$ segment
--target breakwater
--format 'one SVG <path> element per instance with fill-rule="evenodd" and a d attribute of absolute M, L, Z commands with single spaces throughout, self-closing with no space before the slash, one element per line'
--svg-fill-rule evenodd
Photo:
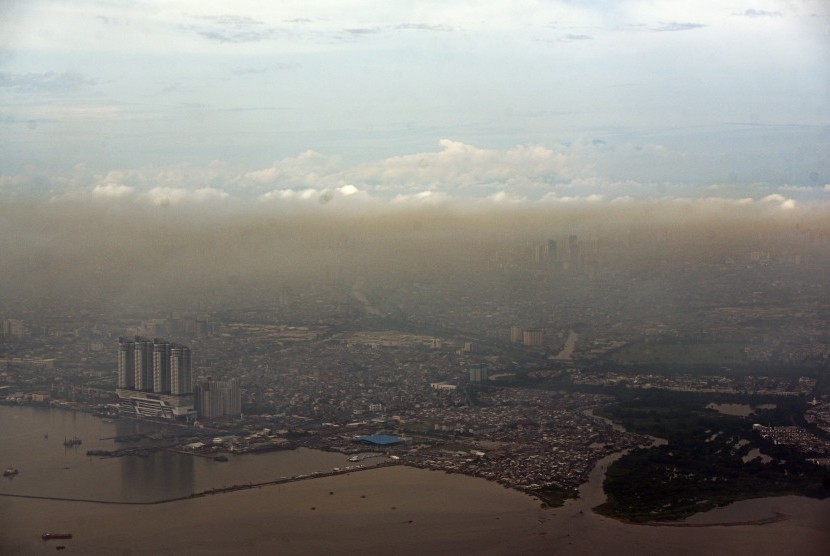
<path fill-rule="evenodd" d="M 314 472 L 307 474 L 254 483 L 237 484 L 225 487 L 214 488 L 184 496 L 174 497 L 150 501 L 113 501 L 89 499 L 73 497 L 62 497 L 1 493 L 0 496 L 4 497 L 71 502 L 77 502 L 113 505 L 136 505 L 140 506 L 164 504 L 215 495 L 276 485 L 347 474 L 401 464 L 395 461 L 388 461 L 379 463 L 370 467 L 359 466 L 335 471 L 321 472 Z"/>

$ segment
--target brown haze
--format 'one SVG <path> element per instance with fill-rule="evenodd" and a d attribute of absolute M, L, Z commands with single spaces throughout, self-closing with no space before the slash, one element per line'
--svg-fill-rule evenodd
<path fill-rule="evenodd" d="M 775 205 L 704 199 L 693 201 L 661 201 L 535 208 L 469 208 L 464 206 L 341 213 L 331 205 L 301 214 L 268 211 L 262 208 L 200 209 L 189 207 L 107 206 L 66 201 L 34 205 L 6 205 L 0 208 L 0 293 L 4 307 L 23 302 L 36 309 L 70 308 L 78 304 L 106 312 L 160 305 L 186 310 L 197 303 L 255 305 L 272 300 L 282 288 L 299 288 L 310 283 L 342 284 L 347 291 L 357 279 L 404 288 L 419 281 L 454 279 L 465 288 L 475 288 L 478 278 L 503 275 L 506 289 L 514 266 L 532 260 L 533 246 L 578 233 L 581 245 L 588 240 L 601 260 L 601 271 L 606 280 L 623 271 L 643 271 L 728 257 L 795 241 L 806 231 L 827 233 L 829 220 L 823 208 L 784 210 Z"/>

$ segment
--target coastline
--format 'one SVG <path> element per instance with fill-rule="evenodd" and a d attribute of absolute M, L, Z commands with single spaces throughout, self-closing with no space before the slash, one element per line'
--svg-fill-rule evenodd
<path fill-rule="evenodd" d="M 233 554 L 253 551 L 289 554 L 349 553 L 444 554 L 456 553 L 513 554 L 676 554 L 797 553 L 809 556 L 823 554 L 830 537 L 825 525 L 830 515 L 830 502 L 791 497 L 750 501 L 762 511 L 773 505 L 789 519 L 760 526 L 742 525 L 701 529 L 693 527 L 645 527 L 627 524 L 591 513 L 588 500 L 571 500 L 563 508 L 544 508 L 525 494 L 471 477 L 399 466 L 388 466 L 357 473 L 277 485 L 149 506 L 107 506 L 89 503 L 0 498 L 0 515 L 5 515 L 6 530 L 0 534 L 0 553 L 17 554 L 51 553 L 55 548 L 39 539 L 43 531 L 68 531 L 75 537 L 66 543 L 69 549 L 83 554 Z"/>
<path fill-rule="evenodd" d="M 54 545 L 41 540 L 43 531 L 72 532 L 73 538 L 65 543 L 68 549 L 85 554 L 233 554 L 253 551 L 292 554 L 347 553 L 452 554 L 473 552 L 487 554 L 613 554 L 620 555 L 680 554 L 795 553 L 820 556 L 830 543 L 830 502 L 793 496 L 747 500 L 692 517 L 678 525 L 642 523 L 632 524 L 594 513 L 591 509 L 605 500 L 602 483 L 608 465 L 625 454 L 625 450 L 608 455 L 596 462 L 577 499 L 569 499 L 559 508 L 543 507 L 533 494 L 467 475 L 394 464 L 293 478 L 225 487 L 161 502 L 109 503 L 0 496 L 0 510 L 5 530 L 0 531 L 0 553 L 19 554 L 53 553 Z"/>

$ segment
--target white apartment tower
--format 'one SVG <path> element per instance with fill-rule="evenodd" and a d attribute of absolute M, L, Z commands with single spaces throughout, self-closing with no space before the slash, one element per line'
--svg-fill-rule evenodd
<path fill-rule="evenodd" d="M 153 391 L 157 393 L 171 393 L 171 345 L 165 341 L 158 339 L 154 339 L 153 360 Z"/>
<path fill-rule="evenodd" d="M 153 391 L 153 355 L 154 349 L 153 342 L 144 338 L 136 338 L 134 349 L 134 374 L 135 378 L 134 385 L 135 390 L 144 391 Z"/>
<path fill-rule="evenodd" d="M 117 383 L 117 388 L 128 389 L 135 389 L 135 357 L 134 352 L 135 346 L 134 342 L 128 341 L 123 338 L 119 338 L 118 370 Z"/>
<path fill-rule="evenodd" d="M 176 395 L 189 394 L 193 394 L 191 356 L 191 351 L 187 346 L 174 345 L 170 352 L 170 367 L 171 393 Z"/>

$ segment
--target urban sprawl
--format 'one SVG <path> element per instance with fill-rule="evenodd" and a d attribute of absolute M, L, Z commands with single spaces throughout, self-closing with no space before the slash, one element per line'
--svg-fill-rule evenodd
<path fill-rule="evenodd" d="M 803 424 L 783 427 L 757 423 L 756 434 L 810 455 L 817 464 L 826 465 L 830 456 L 830 401 L 819 389 L 830 358 L 830 305 L 825 292 L 827 235 L 805 230 L 749 248 L 726 247 L 718 251 L 671 250 L 672 236 L 638 232 L 612 239 L 571 235 L 469 253 L 438 271 L 424 264 L 366 276 L 335 270 L 299 285 L 252 284 L 254 303 L 198 302 L 196 310 L 129 309 L 115 316 L 83 305 L 76 312 L 41 311 L 33 304 L 10 308 L 3 324 L 0 387 L 5 404 L 43 404 L 98 413 L 109 418 L 147 418 L 170 423 L 174 433 L 164 448 L 195 455 L 217 456 L 301 446 L 346 453 L 361 465 L 402 464 L 481 477 L 548 499 L 552 492 L 572 496 L 601 457 L 652 443 L 658 440 L 629 432 L 593 412 L 614 400 L 614 391 L 664 391 L 710 395 L 717 401 L 752 400 L 774 407 L 777 399 L 802 398 L 808 402 Z M 655 244 L 672 256 L 653 256 Z"/>

